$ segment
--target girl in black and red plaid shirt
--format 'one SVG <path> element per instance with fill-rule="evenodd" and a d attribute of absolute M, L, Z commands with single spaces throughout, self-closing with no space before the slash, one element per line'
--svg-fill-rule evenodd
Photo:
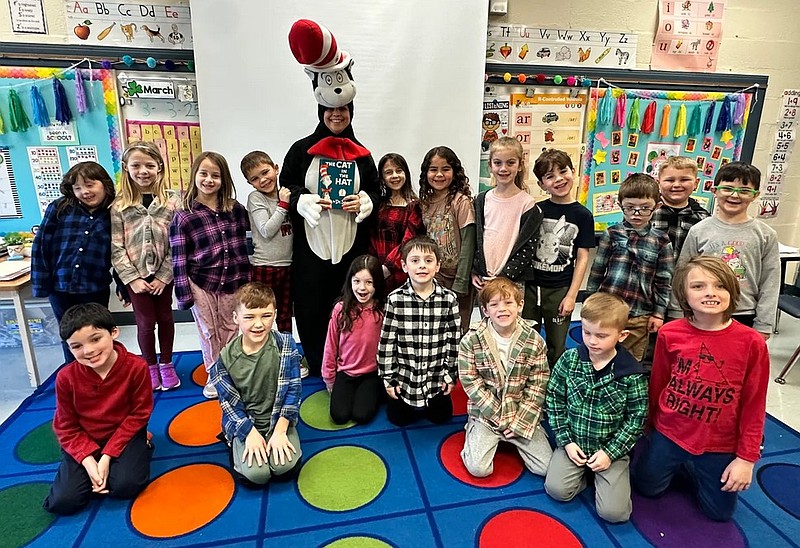
<path fill-rule="evenodd" d="M 388 153 L 381 158 L 378 165 L 380 180 L 381 199 L 376 220 L 371 232 L 369 253 L 377 257 L 382 265 L 387 294 L 401 285 L 407 280 L 407 275 L 403 272 L 401 264 L 401 248 L 403 244 L 418 235 L 425 235 L 425 230 L 419 200 L 412 188 L 410 171 L 406 160 L 398 153 Z"/>

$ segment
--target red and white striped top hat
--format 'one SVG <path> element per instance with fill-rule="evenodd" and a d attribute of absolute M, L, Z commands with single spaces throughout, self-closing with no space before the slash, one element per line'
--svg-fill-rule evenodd
<path fill-rule="evenodd" d="M 349 53 L 339 49 L 335 38 L 327 27 L 311 20 L 302 19 L 297 21 L 292 25 L 289 35 L 289 45 L 292 52 L 299 63 L 305 65 L 307 69 L 317 72 L 330 71 L 347 67 L 351 59 Z"/>

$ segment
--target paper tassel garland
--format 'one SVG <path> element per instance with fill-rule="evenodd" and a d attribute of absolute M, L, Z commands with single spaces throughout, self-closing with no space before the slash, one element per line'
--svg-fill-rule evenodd
<path fill-rule="evenodd" d="M 71 121 L 72 115 L 69 105 L 67 101 L 66 94 L 63 86 L 58 78 L 53 78 L 53 86 L 55 99 L 56 111 L 55 117 L 58 122 L 62 124 L 67 124 Z"/>
<path fill-rule="evenodd" d="M 673 135 L 676 138 L 686 135 L 687 131 L 687 110 L 685 104 L 681 104 L 678 111 L 675 127 Z"/>
<path fill-rule="evenodd" d="M 715 109 L 715 103 L 710 103 L 709 109 L 706 116 L 703 127 L 703 134 L 708 135 L 711 131 L 711 127 L 714 115 Z"/>
<path fill-rule="evenodd" d="M 737 94 L 736 101 L 733 118 L 733 125 L 739 126 L 743 125 L 745 109 L 746 107 L 746 96 L 742 93 Z"/>
<path fill-rule="evenodd" d="M 30 122 L 21 104 L 20 98 L 15 90 L 11 89 L 9 92 L 9 122 L 12 132 L 26 132 L 30 126 Z"/>
<path fill-rule="evenodd" d="M 609 124 L 612 118 L 613 100 L 611 88 L 607 88 L 603 97 L 599 103 L 597 124 L 602 127 Z"/>
<path fill-rule="evenodd" d="M 626 103 L 626 94 L 623 92 L 618 98 L 615 112 L 614 117 L 614 126 L 621 128 L 625 127 Z"/>
<path fill-rule="evenodd" d="M 37 86 L 33 85 L 31 89 L 30 95 L 33 119 L 34 123 L 35 124 L 40 127 L 46 127 L 50 125 L 49 115 L 43 98 Z"/>
<path fill-rule="evenodd" d="M 75 69 L 75 90 L 76 102 L 77 110 L 79 114 L 84 114 L 87 110 L 86 96 L 85 91 L 83 85 L 83 78 L 81 69 Z"/>
<path fill-rule="evenodd" d="M 0 135 L 1 135 L 5 134 L 5 130 L 4 123 L 1 112 L 0 114 Z"/>
<path fill-rule="evenodd" d="M 670 104 L 666 104 L 663 108 L 659 135 L 662 137 L 667 137 L 669 133 L 669 124 L 670 118 L 671 108 Z"/>
<path fill-rule="evenodd" d="M 701 108 L 699 103 L 694 105 L 688 124 L 686 132 L 689 136 L 694 137 L 698 135 L 700 131 L 701 117 Z"/>
<path fill-rule="evenodd" d="M 641 128 L 641 132 L 648 134 L 653 132 L 655 123 L 656 112 L 657 106 L 656 101 L 651 101 L 649 105 L 646 108 L 643 119 Z"/>
<path fill-rule="evenodd" d="M 640 119 L 639 106 L 640 101 L 638 97 L 633 100 L 630 114 L 628 122 L 628 129 L 635 132 L 638 128 L 640 123 Z"/>
<path fill-rule="evenodd" d="M 716 132 L 720 132 L 731 129 L 730 101 L 731 100 L 727 97 L 724 98 L 715 128 Z"/>

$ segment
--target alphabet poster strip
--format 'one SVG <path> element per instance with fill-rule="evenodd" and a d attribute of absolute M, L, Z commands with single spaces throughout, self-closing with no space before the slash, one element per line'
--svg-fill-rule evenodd
<path fill-rule="evenodd" d="M 188 0 L 175 0 L 168 5 L 65 0 L 65 10 L 67 22 L 69 44 L 75 44 L 101 46 L 121 46 L 132 48 L 191 49 L 193 46 L 190 9 Z"/>
<path fill-rule="evenodd" d="M 491 62 L 536 65 L 579 66 L 626 68 L 635 68 L 636 47 L 638 38 L 636 34 L 607 32 L 588 30 L 530 27 L 523 25 L 507 24 L 488 27 L 487 40 L 486 59 Z"/>
<path fill-rule="evenodd" d="M 659 25 L 654 41 L 651 68 L 657 70 L 670 70 L 704 72 L 715 72 L 721 42 L 725 2 L 713 0 L 659 0 Z"/>

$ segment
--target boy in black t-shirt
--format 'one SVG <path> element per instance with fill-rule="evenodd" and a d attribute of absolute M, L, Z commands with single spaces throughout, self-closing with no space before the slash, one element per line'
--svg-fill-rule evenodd
<path fill-rule="evenodd" d="M 541 226 L 534 262 L 535 280 L 527 283 L 523 317 L 538 322 L 545 327 L 548 362 L 551 368 L 563 352 L 571 318 L 577 296 L 588 266 L 589 250 L 595 247 L 593 216 L 587 208 L 577 202 L 572 192 L 575 172 L 570 156 L 562 150 L 550 149 L 543 152 L 535 162 L 533 170 L 542 189 L 550 194 L 550 198 L 538 204 L 544 216 Z"/>

